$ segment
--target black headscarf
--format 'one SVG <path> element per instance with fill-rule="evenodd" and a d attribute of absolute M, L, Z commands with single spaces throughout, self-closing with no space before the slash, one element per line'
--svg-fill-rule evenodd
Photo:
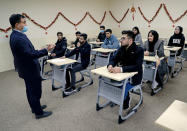
<path fill-rule="evenodd" d="M 174 36 L 182 36 L 183 35 L 182 31 L 183 33 L 183 27 L 179 26 L 175 27 L 177 28 L 178 27 L 180 31 L 179 34 L 175 34 L 174 32 Z"/>
<path fill-rule="evenodd" d="M 148 34 L 148 38 L 150 33 L 154 36 L 154 37 L 152 42 L 149 41 L 149 38 L 148 40 L 149 46 L 149 50 L 147 51 L 152 52 L 154 52 L 154 47 L 159 38 L 159 33 L 158 35 L 157 31 L 153 30 L 150 30 Z"/>

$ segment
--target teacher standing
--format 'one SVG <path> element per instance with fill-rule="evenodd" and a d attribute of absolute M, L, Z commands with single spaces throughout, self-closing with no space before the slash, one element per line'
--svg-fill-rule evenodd
<path fill-rule="evenodd" d="M 38 119 L 50 116 L 53 113 L 50 111 L 43 111 L 47 106 L 45 105 L 41 106 L 40 101 L 41 96 L 42 92 L 42 80 L 40 74 L 40 65 L 37 59 L 43 56 L 48 55 L 48 51 L 50 51 L 53 47 L 52 45 L 48 45 L 47 48 L 40 50 L 36 50 L 31 42 L 24 33 L 28 30 L 25 17 L 23 15 L 19 14 L 13 14 L 9 19 L 9 21 L 13 29 L 10 38 L 10 45 L 11 49 L 14 59 L 14 63 L 15 67 L 18 72 L 20 78 L 24 79 L 25 84 L 26 88 L 26 91 L 28 102 L 30 106 L 31 110 L 35 115 L 36 119 Z"/>

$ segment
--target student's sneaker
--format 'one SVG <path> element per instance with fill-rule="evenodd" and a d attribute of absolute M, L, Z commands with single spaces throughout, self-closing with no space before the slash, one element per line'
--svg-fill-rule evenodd
<path fill-rule="evenodd" d="M 67 89 L 66 88 L 66 92 L 71 92 L 76 91 L 76 88 L 73 86 L 71 87 Z"/>
<path fill-rule="evenodd" d="M 125 99 L 127 100 L 124 100 L 123 105 L 123 109 L 125 110 L 129 108 L 130 106 L 131 99 L 130 96 Z"/>

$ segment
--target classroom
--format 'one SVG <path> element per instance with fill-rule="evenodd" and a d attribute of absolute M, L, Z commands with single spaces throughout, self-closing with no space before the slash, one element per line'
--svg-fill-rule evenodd
<path fill-rule="evenodd" d="M 0 0 L 0 97 L 0 131 L 76 131 L 174 131 L 187 131 L 187 39 L 187 1 L 185 0 L 115 0 L 48 0 Z"/>

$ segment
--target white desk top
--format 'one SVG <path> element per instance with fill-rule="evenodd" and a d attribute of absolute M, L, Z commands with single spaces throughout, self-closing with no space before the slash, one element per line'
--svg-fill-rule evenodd
<path fill-rule="evenodd" d="M 74 63 L 77 61 L 72 59 L 67 58 L 63 59 L 59 58 L 54 58 L 56 59 L 47 60 L 48 63 L 53 64 L 57 66 L 60 66 Z"/>
<path fill-rule="evenodd" d="M 100 45 L 104 43 L 105 42 L 101 42 L 93 41 L 91 42 L 87 42 L 90 44 Z"/>
<path fill-rule="evenodd" d="M 110 79 L 116 80 L 117 81 L 121 81 L 131 77 L 138 73 L 138 72 L 123 73 L 115 73 L 117 74 L 113 73 L 110 73 L 107 68 L 107 66 L 105 66 L 95 69 L 91 70 L 91 72 L 101 76 L 106 77 Z"/>
<path fill-rule="evenodd" d="M 156 123 L 160 125 L 175 131 L 186 131 L 187 129 L 187 103 L 185 103 L 181 101 L 175 100 L 167 109 L 155 122 Z"/>
<path fill-rule="evenodd" d="M 158 60 L 154 57 L 156 56 L 144 56 L 144 61 L 156 62 Z M 162 57 L 158 59 L 162 60 L 165 59 L 163 58 L 165 57 Z"/>
<path fill-rule="evenodd" d="M 67 49 L 71 50 L 75 49 L 75 47 L 67 47 Z"/>
<path fill-rule="evenodd" d="M 187 41 L 185 41 L 186 46 L 187 45 Z"/>
<path fill-rule="evenodd" d="M 185 51 L 187 51 L 187 48 L 184 48 Z"/>
<path fill-rule="evenodd" d="M 181 47 L 176 47 L 168 46 L 164 46 L 164 50 L 174 51 L 178 51 Z"/>
<path fill-rule="evenodd" d="M 91 50 L 93 51 L 104 53 L 107 53 L 116 51 L 118 49 L 112 49 L 100 48 L 96 48 L 94 49 Z"/>

